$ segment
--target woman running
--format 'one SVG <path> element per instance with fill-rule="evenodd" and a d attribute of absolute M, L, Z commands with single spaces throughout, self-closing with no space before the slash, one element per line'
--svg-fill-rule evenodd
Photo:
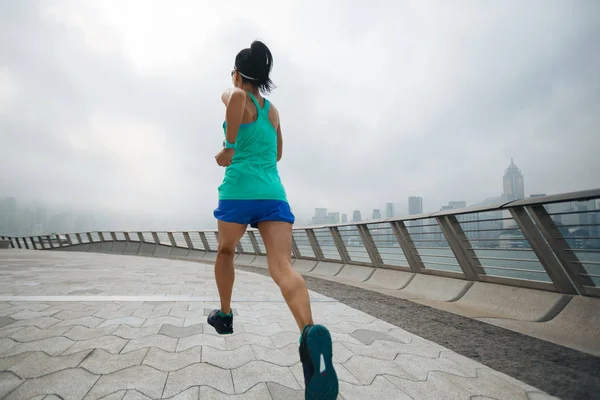
<path fill-rule="evenodd" d="M 220 334 L 233 334 L 233 316 L 231 308 L 231 300 L 234 281 L 234 257 L 236 245 L 244 234 L 248 225 L 258 229 L 266 248 L 268 268 L 271 277 L 279 287 L 284 298 L 297 323 L 301 333 L 299 351 L 304 373 L 306 399 L 335 400 L 338 394 L 338 381 L 332 360 L 332 343 L 329 331 L 323 325 L 314 325 L 312 317 L 309 295 L 303 277 L 292 268 L 291 258 L 292 248 L 292 228 L 295 218 L 287 201 L 286 194 L 278 173 L 277 162 L 281 159 L 283 143 L 278 109 L 260 94 L 269 94 L 274 86 L 269 76 L 273 65 L 273 58 L 267 46 L 258 40 L 237 54 L 234 68 L 231 72 L 234 88 L 224 92 L 221 97 L 226 107 L 224 148 L 215 157 L 218 165 L 226 167 L 224 179 L 219 188 L 219 202 L 214 214 L 218 221 L 219 242 L 215 270 L 215 277 L 219 293 L 221 308 L 210 313 L 207 321 Z"/>

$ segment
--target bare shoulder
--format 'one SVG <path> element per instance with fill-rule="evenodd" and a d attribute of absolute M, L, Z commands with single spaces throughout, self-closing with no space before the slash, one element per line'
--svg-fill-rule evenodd
<path fill-rule="evenodd" d="M 223 92 L 221 98 L 224 104 L 227 105 L 232 98 L 236 98 L 240 100 L 245 100 L 246 96 L 246 92 L 244 90 L 237 88 L 231 88 Z"/>
<path fill-rule="evenodd" d="M 280 123 L 279 113 L 277 108 L 272 102 L 269 111 L 269 119 L 272 123 L 276 129 L 277 129 Z"/>

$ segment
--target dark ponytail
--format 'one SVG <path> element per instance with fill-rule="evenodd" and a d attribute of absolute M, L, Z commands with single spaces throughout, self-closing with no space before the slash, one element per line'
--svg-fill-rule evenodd
<path fill-rule="evenodd" d="M 235 66 L 242 77 L 243 83 L 250 83 L 257 87 L 262 93 L 270 93 L 274 87 L 274 85 L 269 76 L 273 66 L 273 57 L 268 47 L 262 42 L 257 40 L 252 43 L 250 47 L 240 51 L 236 57 L 235 62 Z"/>

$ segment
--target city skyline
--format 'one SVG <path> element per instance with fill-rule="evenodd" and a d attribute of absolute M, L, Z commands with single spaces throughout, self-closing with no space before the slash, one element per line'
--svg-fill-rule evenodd
<path fill-rule="evenodd" d="M 46 206 L 38 201 L 30 202 L 20 206 L 17 198 L 8 196 L 0 199 L 0 233 L 41 234 L 59 232 L 74 232 L 92 230 L 146 230 L 162 228 L 157 224 L 147 221 L 132 219 L 128 222 L 119 221 L 118 217 L 109 217 L 99 214 Z M 322 207 L 315 208 L 315 214 L 305 225 L 322 225 L 354 222 L 404 216 L 396 211 L 398 203 L 388 202 L 384 204 L 385 215 L 381 213 L 381 208 L 373 208 L 368 212 L 364 214 L 359 210 L 353 210 L 348 214 Z M 486 199 L 487 202 L 495 202 L 516 200 L 525 195 L 524 176 L 511 157 L 510 163 L 503 176 L 502 194 L 496 197 Z M 451 200 L 440 206 L 432 206 L 427 210 L 423 209 L 424 199 L 419 196 L 408 196 L 405 216 L 437 211 L 442 211 L 467 207 L 467 202 L 463 200 Z M 538 197 L 546 195 L 545 193 L 533 193 L 529 197 Z M 566 211 L 568 207 L 563 210 L 554 205 L 554 211 Z M 190 223 L 189 228 L 199 228 Z M 509 228 L 510 220 L 503 227 Z M 363 219 L 363 215 L 367 215 L 367 219 Z M 300 220 L 296 225 L 302 225 Z M 347 215 L 351 215 L 350 221 Z"/>
<path fill-rule="evenodd" d="M 514 158 L 511 158 L 509 166 L 504 170 L 502 190 L 498 196 L 481 200 L 470 205 L 497 203 L 525 198 L 524 177 L 521 171 L 514 162 Z M 408 196 L 408 200 L 405 215 L 416 215 L 429 212 L 450 210 L 464 208 L 468 206 L 466 200 L 451 200 L 444 204 L 437 207 L 433 206 L 426 210 L 423 208 L 424 200 L 422 196 Z M 386 218 L 404 215 L 395 213 L 397 203 L 385 202 Z M 362 215 L 361 210 L 352 210 L 353 216 L 352 223 L 363 219 L 354 219 Z M 374 218 L 375 213 L 381 217 L 381 210 L 378 208 L 372 208 L 372 220 L 381 218 Z M 321 218 L 319 224 L 334 223 L 340 223 Z M 317 208 L 316 207 L 314 220 L 317 215 L 317 210 L 322 210 L 323 216 L 329 209 Z M 539 197 L 547 194 L 531 194 L 531 197 Z"/>

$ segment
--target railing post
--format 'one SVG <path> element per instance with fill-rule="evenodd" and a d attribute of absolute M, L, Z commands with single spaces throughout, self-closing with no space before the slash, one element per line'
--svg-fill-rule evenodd
<path fill-rule="evenodd" d="M 29 244 L 27 242 L 27 237 L 23 237 L 23 241 L 25 248 L 29 250 Z"/>
<path fill-rule="evenodd" d="M 581 293 L 584 292 L 583 285 L 590 286 L 595 286 L 594 282 L 588 276 L 580 275 L 587 273 L 581 265 L 577 256 L 572 250 L 568 242 L 564 239 L 562 234 L 543 205 L 535 205 L 526 208 L 532 219 L 538 227 L 540 231 L 562 265 L 565 271 L 570 277 L 572 282 L 576 285 L 576 289 Z"/>
<path fill-rule="evenodd" d="M 294 258 L 299 259 L 301 258 L 301 254 L 298 247 L 292 231 L 292 254 Z"/>
<path fill-rule="evenodd" d="M 443 216 L 435 217 L 439 225 L 444 236 L 456 258 L 465 276 L 468 280 L 477 281 L 479 280 L 479 269 L 482 267 L 473 250 L 466 245 L 469 243 L 467 238 L 455 215 L 447 215 Z"/>
<path fill-rule="evenodd" d="M 157 246 L 161 245 L 160 239 L 159 238 L 156 231 L 155 233 L 154 231 L 150 233 L 154 241 L 154 244 Z"/>
<path fill-rule="evenodd" d="M 236 249 L 239 254 L 244 254 L 243 245 L 242 247 L 241 241 L 238 241 L 237 245 L 236 243 Z"/>
<path fill-rule="evenodd" d="M 183 232 L 184 239 L 189 249 L 194 249 L 194 246 L 192 241 L 189 235 L 189 232 Z"/>
<path fill-rule="evenodd" d="M 374 267 L 380 267 L 384 264 L 380 254 L 375 242 L 372 237 L 368 228 L 367 224 L 357 225 L 357 228 L 363 243 L 368 254 Z"/>
<path fill-rule="evenodd" d="M 395 235 L 400 245 L 409 265 L 410 270 L 415 273 L 419 273 L 425 268 L 424 265 L 408 231 L 403 221 L 392 221 L 390 224 Z"/>
<path fill-rule="evenodd" d="M 339 232 L 338 227 L 329 227 L 330 232 L 339 254 L 343 264 L 351 263 L 351 259 L 348 252 L 345 244 L 342 237 Z"/>
<path fill-rule="evenodd" d="M 137 235 L 140 242 L 141 243 L 146 243 L 146 242 L 142 233 L 143 232 L 136 232 Z"/>
<path fill-rule="evenodd" d="M 54 233 L 54 238 L 56 241 L 56 247 L 60 248 L 64 246 L 63 245 L 62 246 L 59 234 Z M 33 244 L 35 248 L 35 243 L 33 243 Z"/>
<path fill-rule="evenodd" d="M 255 233 L 254 231 L 248 231 L 248 235 L 256 255 L 260 255 L 262 253 L 260 249 L 260 247 L 256 238 Z"/>
<path fill-rule="evenodd" d="M 69 244 L 69 246 L 73 246 L 73 244 L 71 236 L 73 234 L 66 234 L 66 237 Z"/>
<path fill-rule="evenodd" d="M 206 237 L 204 232 L 198 232 L 199 235 L 204 247 L 205 251 L 207 251 L 207 252 L 212 250 Z"/>
<path fill-rule="evenodd" d="M 88 240 L 88 242 L 91 243 L 89 244 L 94 243 L 93 240 L 92 236 L 90 232 L 88 232 L 86 233 Z"/>
<path fill-rule="evenodd" d="M 172 232 L 167 232 L 168 237 L 170 242 L 172 246 L 173 247 L 178 247 L 176 241 Z"/>
<path fill-rule="evenodd" d="M 549 245 L 545 242 L 544 238 L 528 214 L 525 208 L 521 206 L 508 209 L 521 231 L 557 289 L 561 292 L 567 294 L 582 294 L 582 290 L 576 282 L 572 280 L 568 273 L 563 268 L 554 255 Z"/>
<path fill-rule="evenodd" d="M 315 255 L 315 258 L 319 261 L 323 261 L 325 257 L 324 256 L 323 252 L 315 234 L 313 229 L 308 228 L 306 231 L 307 237 Z"/>
<path fill-rule="evenodd" d="M 107 241 L 107 239 L 106 241 L 102 232 L 98 232 L 98 235 L 101 243 L 103 243 Z"/>
<path fill-rule="evenodd" d="M 45 236 L 48 242 L 49 248 L 52 249 L 54 248 L 54 246 L 52 242 L 51 237 L 50 235 L 47 235 Z"/>
<path fill-rule="evenodd" d="M 22 249 L 22 247 L 19 239 L 21 238 L 17 237 L 16 236 L 15 240 L 19 249 Z"/>
<path fill-rule="evenodd" d="M 114 242 L 115 242 L 119 241 L 117 239 L 116 232 L 110 232 L 111 237 Z"/>

